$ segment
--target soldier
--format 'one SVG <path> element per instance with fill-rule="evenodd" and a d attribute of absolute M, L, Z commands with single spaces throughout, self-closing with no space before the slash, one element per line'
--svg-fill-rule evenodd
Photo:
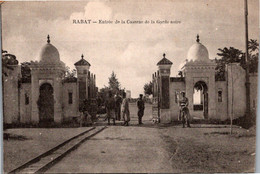
<path fill-rule="evenodd" d="M 122 98 L 117 94 L 119 93 L 116 93 L 115 100 L 115 108 L 116 120 L 119 120 L 120 122 L 121 118 L 121 112 L 120 114 L 121 108 Z"/>
<path fill-rule="evenodd" d="M 127 93 L 123 92 L 123 96 L 122 107 L 122 114 L 124 122 L 123 126 L 124 125 L 128 126 L 130 124 L 128 124 L 130 120 L 130 116 L 129 105 L 128 99 L 126 98 L 126 94 Z"/>
<path fill-rule="evenodd" d="M 145 104 L 143 100 L 143 95 L 141 94 L 140 93 L 139 98 L 137 102 L 138 112 L 138 118 L 139 124 L 144 124 L 142 122 L 142 118 L 144 114 Z"/>
<path fill-rule="evenodd" d="M 181 119 L 183 124 L 183 129 L 185 126 L 185 120 L 187 124 L 187 127 L 190 127 L 190 115 L 188 107 L 189 103 L 188 99 L 185 95 L 185 92 L 181 92 L 182 97 L 179 101 L 180 110 L 179 115 L 179 119 Z M 182 114 L 185 114 L 186 116 L 185 118 Z"/>
<path fill-rule="evenodd" d="M 108 121 L 108 125 L 110 125 L 110 119 L 113 119 L 113 123 L 115 126 L 115 101 L 114 99 L 111 91 L 109 91 L 108 95 L 108 99 L 106 101 L 106 105 L 105 103 L 107 116 Z"/>

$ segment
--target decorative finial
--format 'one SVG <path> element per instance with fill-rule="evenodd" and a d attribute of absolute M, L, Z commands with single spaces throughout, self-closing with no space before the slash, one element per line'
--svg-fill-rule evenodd
<path fill-rule="evenodd" d="M 164 59 L 166 55 L 166 54 L 164 52 L 163 57 Z"/>
<path fill-rule="evenodd" d="M 82 53 L 81 58 L 84 59 L 84 55 Z"/>
<path fill-rule="evenodd" d="M 50 36 L 48 34 L 47 39 L 47 43 L 50 43 Z"/>
<path fill-rule="evenodd" d="M 197 39 L 195 40 L 199 43 L 200 42 L 199 35 L 198 33 L 197 35 Z"/>

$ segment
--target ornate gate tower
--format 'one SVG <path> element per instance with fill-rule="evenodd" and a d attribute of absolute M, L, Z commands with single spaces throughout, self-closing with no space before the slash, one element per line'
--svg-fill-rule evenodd
<path fill-rule="evenodd" d="M 57 48 L 50 43 L 50 38 L 48 34 L 47 40 L 47 44 L 42 48 L 40 56 L 40 61 L 31 62 L 31 74 L 32 80 L 31 84 L 32 98 L 32 107 L 31 116 L 32 122 L 37 123 L 42 123 L 47 124 L 50 122 L 55 122 L 60 123 L 62 120 L 62 79 L 65 73 L 65 64 L 60 60 L 60 56 Z"/>
<path fill-rule="evenodd" d="M 186 87 L 186 96 L 189 100 L 189 108 L 191 116 L 202 115 L 203 113 L 204 119 L 214 118 L 216 114 L 216 97 L 215 76 L 215 72 L 216 64 L 214 60 L 210 60 L 207 48 L 202 44 L 200 42 L 198 34 L 197 39 L 195 44 L 189 49 L 187 57 L 187 61 L 184 67 L 184 72 Z M 198 105 L 193 104 L 195 99 L 194 94 L 196 91 L 200 91 L 198 95 L 200 99 Z"/>
<path fill-rule="evenodd" d="M 170 79 L 171 67 L 173 63 L 165 57 L 167 55 L 163 54 L 163 58 L 157 63 L 158 69 L 158 83 L 158 97 L 159 111 L 160 119 L 164 121 L 170 119 Z"/>

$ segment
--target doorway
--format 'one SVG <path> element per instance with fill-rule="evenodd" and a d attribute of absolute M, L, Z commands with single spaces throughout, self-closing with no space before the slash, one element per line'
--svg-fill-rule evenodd
<path fill-rule="evenodd" d="M 40 93 L 39 98 L 37 104 L 38 104 L 39 112 L 39 123 L 42 124 L 47 124 L 51 122 L 54 122 L 54 103 L 53 88 L 50 83 L 45 83 L 41 85 L 39 90 Z"/>
<path fill-rule="evenodd" d="M 193 107 L 194 113 L 196 118 L 201 119 L 208 119 L 208 88 L 205 82 L 203 81 L 197 81 L 194 86 L 193 101 Z"/>

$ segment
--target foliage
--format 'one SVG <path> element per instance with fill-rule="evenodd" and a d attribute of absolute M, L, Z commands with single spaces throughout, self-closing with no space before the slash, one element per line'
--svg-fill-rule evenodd
<path fill-rule="evenodd" d="M 150 82 L 145 84 L 143 88 L 144 88 L 144 93 L 150 95 L 153 93 L 153 84 L 150 80 Z"/>
<path fill-rule="evenodd" d="M 109 92 L 112 92 L 113 96 L 114 95 L 117 93 L 122 96 L 123 92 L 125 92 L 125 89 L 121 89 L 121 87 L 120 83 L 117 78 L 115 73 L 114 72 L 113 70 L 112 73 L 110 77 L 109 78 L 108 86 L 103 86 L 105 87 L 101 88 L 98 94 L 98 100 L 100 104 L 98 105 L 103 105 L 105 101 L 107 98 Z"/>
<path fill-rule="evenodd" d="M 249 52 L 249 72 L 251 73 L 258 72 L 258 66 L 259 50 L 259 42 L 258 44 L 257 40 L 250 39 L 248 46 Z"/>
<path fill-rule="evenodd" d="M 114 72 L 113 70 L 110 78 L 109 76 L 109 80 L 108 85 L 110 86 L 108 86 L 112 91 L 114 93 L 118 92 L 120 89 L 120 84 L 117 78 L 115 73 Z"/>
<path fill-rule="evenodd" d="M 98 100 L 97 98 L 98 101 L 98 104 L 99 106 L 104 105 L 105 102 L 107 98 L 108 94 L 110 90 L 107 86 L 103 86 L 105 87 L 103 89 L 102 87 L 98 93 L 98 98 L 97 96 Z"/>
<path fill-rule="evenodd" d="M 6 69 L 13 70 L 12 65 L 18 65 L 18 61 L 16 60 L 16 56 L 12 54 L 9 54 L 7 51 L 3 50 L 2 51 L 2 75 L 7 76 L 7 73 Z"/>
<path fill-rule="evenodd" d="M 225 47 L 222 49 L 218 49 L 220 52 L 216 54 L 221 57 L 219 58 L 221 59 L 215 59 L 217 64 L 216 71 L 216 79 L 220 80 L 225 78 L 225 65 L 231 63 L 240 63 L 240 65 L 244 68 L 246 67 L 245 60 L 245 53 L 244 53 L 240 50 L 233 47 L 228 47 L 230 48 Z M 250 73 L 257 72 L 258 68 L 258 63 L 259 49 L 259 45 L 257 41 L 252 39 L 248 42 L 249 55 L 248 56 L 249 71 Z"/>
<path fill-rule="evenodd" d="M 66 78 L 71 78 L 76 77 L 76 73 L 77 73 L 76 69 L 74 69 L 70 70 L 70 67 L 66 66 L 66 70 L 65 75 Z"/>
<path fill-rule="evenodd" d="M 77 72 L 76 69 L 69 70 L 71 69 L 67 66 L 66 65 L 65 79 L 62 81 L 68 83 L 72 83 L 77 81 L 76 74 L 77 76 Z"/>
<path fill-rule="evenodd" d="M 178 71 L 178 76 L 183 77 L 183 71 Z"/>
<path fill-rule="evenodd" d="M 31 63 L 29 62 L 22 62 L 21 65 L 21 71 L 22 77 L 21 81 L 24 82 L 31 82 L 31 72 L 30 67 Z"/>

